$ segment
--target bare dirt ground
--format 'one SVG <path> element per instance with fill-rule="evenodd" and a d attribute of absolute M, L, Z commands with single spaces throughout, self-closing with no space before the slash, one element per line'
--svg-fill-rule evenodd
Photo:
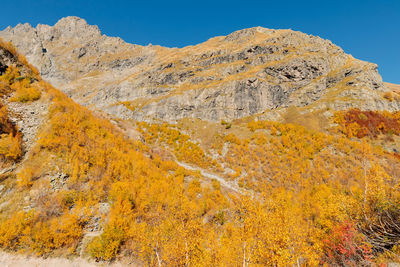
<path fill-rule="evenodd" d="M 202 176 L 210 179 L 214 179 L 220 182 L 221 186 L 225 187 L 229 189 L 238 193 L 243 193 L 241 189 L 238 186 L 231 182 L 228 182 L 223 178 L 217 175 L 213 174 L 210 173 L 198 167 L 193 167 L 188 164 L 182 162 L 176 161 L 175 161 L 178 165 L 188 170 L 195 171 L 200 171 L 200 172 Z"/>
<path fill-rule="evenodd" d="M 82 258 L 67 259 L 65 258 L 43 258 L 28 256 L 17 254 L 12 254 L 0 251 L 0 266 L 3 267 L 94 267 L 105 266 L 118 267 L 127 266 L 120 263 L 111 263 L 113 264 L 105 263 L 99 263 Z"/>

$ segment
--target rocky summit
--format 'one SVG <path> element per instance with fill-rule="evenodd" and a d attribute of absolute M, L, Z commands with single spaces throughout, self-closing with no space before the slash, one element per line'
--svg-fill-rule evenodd
<path fill-rule="evenodd" d="M 28 24 L 19 24 L 13 28 L 9 27 L 0 32 L 0 37 L 11 42 L 27 57 L 28 61 L 38 68 L 42 77 L 65 92 L 80 104 L 93 106 L 114 116 L 125 119 L 148 120 L 158 119 L 171 122 L 187 117 L 214 121 L 225 120 L 229 121 L 250 116 L 279 120 L 283 118 L 290 107 L 295 107 L 302 113 L 319 112 L 330 115 L 329 110 L 341 110 L 353 107 L 365 110 L 400 110 L 399 101 L 383 97 L 391 89 L 385 86 L 377 70 L 377 65 L 356 59 L 344 52 L 341 48 L 322 38 L 290 30 L 275 30 L 258 27 L 236 31 L 226 36 L 218 36 L 198 45 L 181 48 L 169 48 L 158 46 L 142 46 L 129 44 L 118 38 L 102 35 L 98 27 L 89 25 L 83 19 L 76 17 L 65 17 L 52 26 L 38 24 L 35 28 Z"/>

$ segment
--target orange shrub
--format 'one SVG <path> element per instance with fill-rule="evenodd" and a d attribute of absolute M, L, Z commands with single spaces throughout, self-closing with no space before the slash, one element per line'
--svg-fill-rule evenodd
<path fill-rule="evenodd" d="M 1 102 L 0 105 L 0 134 L 6 134 L 4 133 L 10 134 L 10 133 L 14 135 L 16 134 L 17 130 L 15 126 L 13 125 L 9 119 L 8 115 L 8 111 L 6 107 L 1 105 Z"/>
<path fill-rule="evenodd" d="M 356 230 L 354 223 L 349 222 L 345 222 L 336 226 L 335 226 L 327 239 L 323 240 L 323 247 L 325 255 L 323 262 L 330 265 L 335 266 L 367 266 L 372 264 L 372 253 L 371 246 L 365 241 L 365 237 Z"/>
<path fill-rule="evenodd" d="M 143 135 L 148 143 L 153 144 L 157 144 L 168 145 L 172 150 L 178 160 L 197 165 L 204 168 L 210 167 L 219 165 L 215 162 L 211 158 L 207 156 L 199 145 L 191 141 L 189 136 L 175 129 L 173 125 L 169 125 L 165 123 L 161 124 L 150 124 L 143 122 L 138 123 L 139 128 L 138 129 Z"/>
<path fill-rule="evenodd" d="M 10 218 L 4 221 L 0 225 L 0 247 L 11 249 L 16 249 L 21 246 L 25 237 L 25 234 L 32 222 L 33 218 L 33 213 L 18 212 L 13 214 Z"/>
<path fill-rule="evenodd" d="M 15 136 L 11 134 L 4 134 L 0 136 L 0 156 L 2 156 L 7 159 L 12 160 L 16 160 L 20 158 L 22 154 L 22 148 L 21 146 L 22 142 L 22 138 L 20 134 L 15 135 Z"/>
<path fill-rule="evenodd" d="M 30 80 L 25 78 L 21 81 L 16 82 L 11 85 L 11 88 L 15 91 L 13 95 L 10 99 L 10 101 L 15 102 L 28 102 L 37 100 L 40 98 L 41 94 L 40 90 L 30 84 Z"/>
<path fill-rule="evenodd" d="M 335 122 L 339 124 L 340 131 L 349 137 L 353 137 L 354 136 L 360 138 L 367 136 L 376 138 L 380 134 L 393 134 L 400 135 L 400 112 L 395 113 L 372 111 L 362 111 L 358 109 L 350 109 L 349 111 L 345 111 L 339 112 L 335 115 Z"/>
<path fill-rule="evenodd" d="M 0 75 L 0 80 L 9 85 L 11 85 L 15 82 L 18 77 L 20 77 L 20 73 L 18 68 L 13 66 L 9 66 L 6 71 L 1 77 Z"/>

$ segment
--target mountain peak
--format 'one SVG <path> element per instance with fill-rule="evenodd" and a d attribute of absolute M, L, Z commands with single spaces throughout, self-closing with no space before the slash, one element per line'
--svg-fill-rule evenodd
<path fill-rule="evenodd" d="M 16 25 L 14 29 L 18 31 L 22 31 L 27 32 L 34 28 L 28 23 L 23 23 L 25 24 L 18 23 L 20 24 Z M 6 30 L 11 30 L 14 28 L 8 27 L 7 26 Z"/>
<path fill-rule="evenodd" d="M 86 20 L 75 16 L 69 16 L 67 17 L 62 18 L 54 25 L 54 29 L 58 30 L 61 34 L 66 36 L 67 37 L 78 37 L 80 36 L 85 37 L 89 35 L 101 37 L 101 32 L 98 27 L 97 25 L 89 25 Z"/>
<path fill-rule="evenodd" d="M 55 24 L 60 24 L 58 23 L 64 24 L 77 23 L 81 23 L 88 24 L 86 20 L 82 18 L 75 16 L 66 16 L 68 17 L 64 17 L 58 20 L 59 21 Z"/>
<path fill-rule="evenodd" d="M 266 28 L 259 26 L 255 27 L 253 27 L 239 30 L 235 31 L 228 35 L 227 35 L 225 39 L 228 40 L 232 41 L 237 40 L 242 38 L 247 37 L 253 36 L 258 33 L 267 34 L 271 34 L 276 32 L 276 30 L 274 30 Z"/>

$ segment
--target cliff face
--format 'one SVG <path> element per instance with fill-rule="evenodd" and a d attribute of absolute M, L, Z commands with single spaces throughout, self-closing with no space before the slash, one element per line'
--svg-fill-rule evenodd
<path fill-rule="evenodd" d="M 227 36 L 216 37 L 198 45 L 181 48 L 167 48 L 156 46 L 141 46 L 129 44 L 120 39 L 102 35 L 97 26 L 90 26 L 82 19 L 75 17 L 62 18 L 55 26 L 39 25 L 35 28 L 27 24 L 10 27 L 0 32 L 2 38 L 13 43 L 40 72 L 43 77 L 60 88 L 81 104 L 94 106 L 118 117 L 140 120 L 158 119 L 172 121 L 187 117 L 199 118 L 213 121 L 237 119 L 257 114 L 276 119 L 290 106 L 300 107 L 309 111 L 332 109 L 345 109 L 351 107 L 376 110 L 400 110 L 399 101 L 384 99 L 383 94 L 390 89 L 383 84 L 376 65 L 355 59 L 330 41 L 290 30 L 272 30 L 259 27 L 237 31 Z"/>

